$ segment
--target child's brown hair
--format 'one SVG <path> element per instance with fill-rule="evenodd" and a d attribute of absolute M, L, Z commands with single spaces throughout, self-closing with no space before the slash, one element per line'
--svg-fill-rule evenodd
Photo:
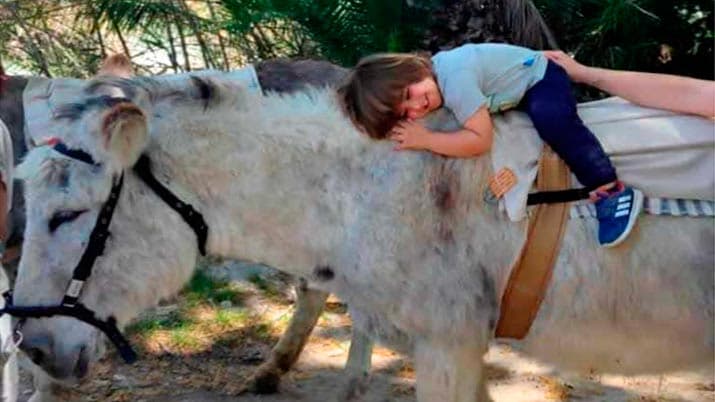
<path fill-rule="evenodd" d="M 396 110 L 404 98 L 404 91 L 409 85 L 433 76 L 431 60 L 426 54 L 385 53 L 372 55 L 362 58 L 352 70 L 338 92 L 347 113 L 354 123 L 360 127 L 372 138 L 384 139 L 397 122 L 403 118 Z"/>

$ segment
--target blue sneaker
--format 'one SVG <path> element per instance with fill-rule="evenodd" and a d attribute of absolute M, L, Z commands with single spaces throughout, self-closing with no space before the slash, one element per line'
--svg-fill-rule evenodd
<path fill-rule="evenodd" d="M 642 209 L 643 203 L 643 195 L 639 190 L 624 186 L 619 183 L 616 191 L 605 193 L 600 193 L 599 198 L 595 203 L 596 214 L 599 222 L 598 233 L 598 239 L 601 246 L 606 247 L 612 247 L 617 245 L 624 241 L 631 231 Z"/>

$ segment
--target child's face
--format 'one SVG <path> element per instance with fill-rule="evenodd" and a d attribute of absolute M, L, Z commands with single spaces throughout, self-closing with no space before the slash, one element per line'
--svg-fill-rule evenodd
<path fill-rule="evenodd" d="M 432 77 L 428 77 L 420 81 L 409 85 L 405 90 L 404 99 L 398 108 L 399 115 L 408 119 L 418 119 L 439 108 L 442 103 L 442 98 L 437 84 Z"/>

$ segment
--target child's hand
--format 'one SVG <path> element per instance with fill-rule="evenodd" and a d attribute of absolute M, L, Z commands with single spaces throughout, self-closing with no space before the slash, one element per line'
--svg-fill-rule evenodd
<path fill-rule="evenodd" d="M 588 82 L 589 67 L 579 63 L 571 56 L 561 51 L 543 51 L 544 56 L 548 59 L 554 62 L 563 68 L 574 82 Z"/>
<path fill-rule="evenodd" d="M 421 150 L 428 149 L 428 139 L 432 133 L 432 132 L 416 122 L 409 120 L 402 120 L 390 131 L 390 139 L 396 143 L 395 150 Z"/>

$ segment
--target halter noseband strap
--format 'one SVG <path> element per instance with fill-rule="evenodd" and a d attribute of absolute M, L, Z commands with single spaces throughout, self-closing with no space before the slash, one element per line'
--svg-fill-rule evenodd
<path fill-rule="evenodd" d="M 12 292 L 8 291 L 3 295 L 6 302 L 5 308 L 0 309 L 0 315 L 7 314 L 23 319 L 49 317 L 58 315 L 72 317 L 95 327 L 104 333 L 115 346 L 125 362 L 132 363 L 137 359 L 136 353 L 118 328 L 114 317 L 103 320 L 96 317 L 95 313 L 78 301 L 85 282 L 91 274 L 94 263 L 103 253 L 106 241 L 110 234 L 109 227 L 123 184 L 124 175 L 122 174 L 115 180 L 108 198 L 103 205 L 90 235 L 89 242 L 76 268 L 60 305 L 52 306 L 17 306 L 13 304 Z M 146 155 L 142 155 L 134 168 L 135 173 L 164 201 L 172 208 L 177 211 L 196 233 L 199 251 L 204 255 L 208 233 L 208 228 L 202 216 L 192 206 L 181 201 L 155 178 L 151 171 L 150 160 Z M 60 141 L 53 145 L 54 150 L 74 159 L 93 165 L 98 165 L 90 155 L 81 150 L 68 148 Z"/>
<path fill-rule="evenodd" d="M 86 279 L 90 276 L 94 262 L 103 252 L 109 233 L 108 229 L 123 185 L 123 174 L 115 182 L 111 190 L 109 197 L 102 207 L 90 236 L 88 244 L 78 264 L 74 270 L 72 278 L 66 289 L 65 294 L 60 305 L 52 306 L 20 306 L 14 305 L 11 291 L 4 293 L 5 307 L 0 310 L 0 314 L 8 314 L 22 319 L 33 318 L 41 318 L 55 316 L 66 316 L 75 318 L 95 327 L 103 332 L 115 346 L 125 362 L 130 363 L 136 361 L 137 355 L 127 340 L 121 333 L 118 328 L 114 317 L 102 320 L 96 317 L 95 313 L 78 301 Z"/>

